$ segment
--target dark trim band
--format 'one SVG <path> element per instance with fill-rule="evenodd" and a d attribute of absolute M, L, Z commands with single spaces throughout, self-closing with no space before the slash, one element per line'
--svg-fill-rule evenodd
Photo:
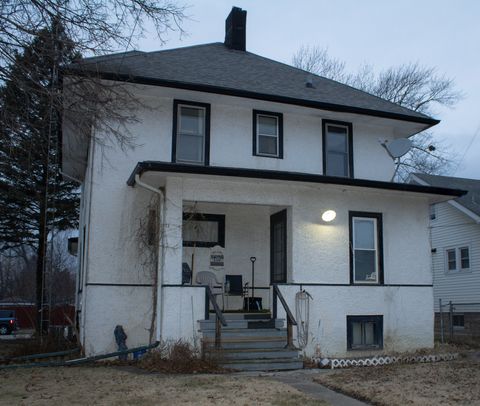
<path fill-rule="evenodd" d="M 131 284 L 113 283 L 86 283 L 86 286 L 107 286 L 126 287 L 154 287 L 154 285 L 152 284 Z"/>
<path fill-rule="evenodd" d="M 346 287 L 403 287 L 422 287 L 424 288 L 429 287 L 433 287 L 433 284 L 365 284 L 335 283 L 279 283 L 276 285 L 283 286 L 314 286 L 327 287 L 325 286 Z"/>
<path fill-rule="evenodd" d="M 442 195 L 458 197 L 468 193 L 462 190 L 419 185 L 402 183 L 398 183 L 360 179 L 344 178 L 313 174 L 294 172 L 267 170 L 249 169 L 225 167 L 213 166 L 199 166 L 179 164 L 175 164 L 158 161 L 144 161 L 137 164 L 127 181 L 128 186 L 135 186 L 135 175 L 140 175 L 145 172 L 152 171 L 174 173 L 196 174 L 220 176 L 240 177 L 256 179 L 266 179 L 312 183 L 341 185 L 350 186 L 411 192 Z"/>

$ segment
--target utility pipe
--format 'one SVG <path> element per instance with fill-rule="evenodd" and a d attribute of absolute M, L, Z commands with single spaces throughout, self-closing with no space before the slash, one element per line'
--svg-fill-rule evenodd
<path fill-rule="evenodd" d="M 161 238 L 159 238 L 159 247 L 156 248 L 160 250 L 160 257 L 157 264 L 157 319 L 156 338 L 157 342 L 161 340 L 162 332 L 162 322 L 163 300 L 162 292 L 163 278 L 164 249 L 164 245 Z M 159 195 L 159 205 L 160 223 L 160 227 L 163 227 L 165 223 L 164 220 L 165 215 L 164 212 L 164 194 L 163 190 L 154 187 L 142 181 L 139 174 L 135 174 L 135 184 L 148 190 Z"/>

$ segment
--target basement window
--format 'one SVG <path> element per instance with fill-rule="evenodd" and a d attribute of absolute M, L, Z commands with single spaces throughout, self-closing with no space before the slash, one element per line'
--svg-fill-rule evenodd
<path fill-rule="evenodd" d="M 347 316 L 347 350 L 358 350 L 381 349 L 383 348 L 383 315 L 375 315 L 373 316 Z"/>

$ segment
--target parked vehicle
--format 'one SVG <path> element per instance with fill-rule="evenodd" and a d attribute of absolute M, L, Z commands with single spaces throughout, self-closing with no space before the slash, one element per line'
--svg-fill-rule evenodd
<path fill-rule="evenodd" d="M 15 311 L 11 310 L 0 310 L 0 335 L 6 335 L 10 334 L 17 329 L 17 321 L 15 315 Z"/>

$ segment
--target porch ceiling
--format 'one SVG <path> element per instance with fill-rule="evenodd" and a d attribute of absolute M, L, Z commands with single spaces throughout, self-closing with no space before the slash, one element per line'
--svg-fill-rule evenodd
<path fill-rule="evenodd" d="M 404 193 L 423 194 L 433 202 L 452 199 L 467 194 L 464 190 L 403 183 L 397 183 L 362 179 L 334 177 L 317 174 L 311 174 L 295 172 L 249 169 L 228 167 L 210 166 L 201 166 L 189 165 L 158 161 L 139 161 L 127 181 L 128 186 L 135 186 L 135 175 L 143 175 L 144 180 L 151 178 L 152 183 L 159 188 L 164 185 L 164 177 L 160 178 L 153 173 L 175 174 L 180 176 L 193 175 L 223 177 L 238 179 L 253 179 L 271 181 L 296 182 L 300 183 L 334 185 L 342 186 L 354 189 L 362 188 L 400 192 Z"/>

